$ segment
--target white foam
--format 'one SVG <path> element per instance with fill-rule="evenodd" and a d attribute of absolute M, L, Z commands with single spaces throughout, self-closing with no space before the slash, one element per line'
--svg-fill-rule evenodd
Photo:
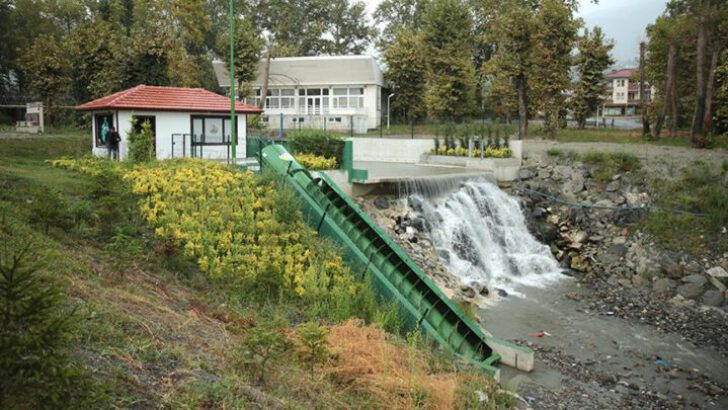
<path fill-rule="evenodd" d="M 422 214 L 430 223 L 432 240 L 443 262 L 462 284 L 480 283 L 487 286 L 492 292 L 494 288 L 501 288 L 514 295 L 521 295 L 516 289 L 521 286 L 543 287 L 564 277 L 558 264 L 547 246 L 539 242 L 528 231 L 526 222 L 517 200 L 484 179 L 466 181 L 458 190 L 440 198 L 420 198 L 423 205 Z"/>

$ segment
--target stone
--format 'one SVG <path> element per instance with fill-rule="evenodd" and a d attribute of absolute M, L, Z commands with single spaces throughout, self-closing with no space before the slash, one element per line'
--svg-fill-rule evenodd
<path fill-rule="evenodd" d="M 632 285 L 637 288 L 644 288 L 648 286 L 649 284 L 649 280 L 645 277 L 642 275 L 634 275 L 632 278 Z"/>
<path fill-rule="evenodd" d="M 693 283 L 685 283 L 677 288 L 677 293 L 681 296 L 686 299 L 696 299 L 703 294 L 703 287 Z"/>
<path fill-rule="evenodd" d="M 624 197 L 620 195 L 619 195 L 612 197 L 613 202 L 617 205 L 624 205 L 626 201 Z"/>
<path fill-rule="evenodd" d="M 588 268 L 588 265 L 585 259 L 579 255 L 575 255 L 571 260 L 570 262 L 570 266 L 573 270 L 581 272 L 586 272 Z"/>
<path fill-rule="evenodd" d="M 475 297 L 476 293 L 474 289 L 469 285 L 461 285 L 460 290 L 464 297 L 471 298 Z"/>
<path fill-rule="evenodd" d="M 673 289 L 676 285 L 675 281 L 667 278 L 660 278 L 653 283 L 653 290 L 656 295 L 661 298 L 666 299 L 672 296 Z"/>
<path fill-rule="evenodd" d="M 724 301 L 724 298 L 722 292 L 715 290 L 707 290 L 703 295 L 701 299 L 701 303 L 705 305 L 710 306 L 718 307 L 722 305 Z"/>
<path fill-rule="evenodd" d="M 507 291 L 503 289 L 499 288 L 496 288 L 497 294 L 501 297 L 507 297 L 508 295 Z"/>
<path fill-rule="evenodd" d="M 713 286 L 719 291 L 722 292 L 726 291 L 726 287 L 718 278 L 714 277 L 709 277 L 708 279 Z"/>
<path fill-rule="evenodd" d="M 375 207 L 381 210 L 385 210 L 389 208 L 389 201 L 386 199 L 381 197 L 377 197 L 374 201 L 374 203 Z"/>
<path fill-rule="evenodd" d="M 547 214 L 547 212 L 545 208 L 539 207 L 535 207 L 537 208 L 534 208 L 531 214 L 532 217 L 535 218 L 539 219 L 545 217 Z"/>
<path fill-rule="evenodd" d="M 684 265 L 684 269 L 687 273 L 692 274 L 696 274 L 701 272 L 702 271 L 702 267 L 701 266 L 698 262 L 694 261 L 690 261 Z"/>
<path fill-rule="evenodd" d="M 618 262 L 627 254 L 628 248 L 623 244 L 614 244 L 608 247 L 606 251 L 599 256 L 599 260 L 604 264 L 613 264 Z"/>
<path fill-rule="evenodd" d="M 667 260 L 663 262 L 661 267 L 666 276 L 671 279 L 680 279 L 683 275 L 683 269 L 682 265 L 671 260 Z"/>
<path fill-rule="evenodd" d="M 537 223 L 534 227 L 534 234 L 536 238 L 540 241 L 544 243 L 550 243 L 558 239 L 559 235 L 559 231 L 557 226 L 549 223 Z"/>
<path fill-rule="evenodd" d="M 425 218 L 420 216 L 413 218 L 410 222 L 410 226 L 416 229 L 417 231 L 422 232 L 429 232 L 429 224 Z"/>
<path fill-rule="evenodd" d="M 534 176 L 534 172 L 529 169 L 525 168 L 523 168 L 519 170 L 519 179 L 523 180 L 527 180 L 533 178 Z"/>
<path fill-rule="evenodd" d="M 418 212 L 422 212 L 423 208 L 423 204 L 422 200 L 418 197 L 414 196 L 409 196 L 407 199 L 408 205 L 409 207 Z"/>
<path fill-rule="evenodd" d="M 541 179 L 546 180 L 551 178 L 551 171 L 547 169 L 543 169 L 538 171 L 538 178 Z"/>
<path fill-rule="evenodd" d="M 706 273 L 710 276 L 716 278 L 724 278 L 728 277 L 728 271 L 727 271 L 720 266 L 716 266 L 707 270 Z"/>
<path fill-rule="evenodd" d="M 680 280 L 684 283 L 696 284 L 697 285 L 701 287 L 703 287 L 707 282 L 707 280 L 705 276 L 698 274 L 693 274 L 684 277 Z"/>
<path fill-rule="evenodd" d="M 620 184 L 618 180 L 613 180 L 607 184 L 605 188 L 607 192 L 615 192 L 619 190 Z"/>
<path fill-rule="evenodd" d="M 571 177 L 575 172 L 571 167 L 563 165 L 558 165 L 553 168 L 553 178 L 559 180 L 563 181 L 571 178 Z"/>
<path fill-rule="evenodd" d="M 615 206 L 615 205 L 611 200 L 607 199 L 601 199 L 594 204 L 594 207 L 599 208 L 611 208 Z"/>
<path fill-rule="evenodd" d="M 585 179 L 581 173 L 573 173 L 571 178 L 565 181 L 562 186 L 562 191 L 567 194 L 575 194 L 580 192 L 584 190 L 585 186 Z"/>

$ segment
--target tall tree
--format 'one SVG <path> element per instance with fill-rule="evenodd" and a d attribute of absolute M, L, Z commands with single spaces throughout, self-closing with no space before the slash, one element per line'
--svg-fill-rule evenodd
<path fill-rule="evenodd" d="M 375 25 L 383 27 L 379 37 L 378 45 L 381 49 L 385 49 L 395 38 L 398 32 L 402 30 L 410 30 L 417 33 L 421 28 L 424 18 L 424 12 L 430 0 L 383 0 L 377 7 L 373 15 Z"/>
<path fill-rule="evenodd" d="M 330 38 L 326 41 L 323 50 L 326 54 L 340 55 L 362 54 L 366 49 L 370 40 L 375 34 L 375 30 L 369 26 L 365 2 L 359 1 L 350 4 L 346 1 L 333 1 L 330 20 L 331 24 L 329 30 Z"/>
<path fill-rule="evenodd" d="M 728 136 L 728 51 L 724 51 L 722 55 L 722 64 L 717 68 L 716 73 L 715 113 L 714 118 L 714 122 L 717 134 L 722 134 Z"/>
<path fill-rule="evenodd" d="M 436 118 L 449 118 L 456 119 L 473 113 L 475 108 L 475 74 L 471 51 L 468 46 L 472 40 L 471 36 L 472 20 L 469 8 L 462 0 L 433 0 L 424 14 L 423 39 L 428 57 L 428 70 L 426 78 L 426 86 L 425 101 L 429 115 Z"/>
<path fill-rule="evenodd" d="M 424 45 L 422 39 L 411 30 L 401 29 L 384 52 L 384 59 L 386 66 L 385 77 L 396 95 L 393 101 L 393 110 L 402 113 L 406 119 L 411 120 L 421 118 L 425 113 L 424 101 L 425 87 L 425 80 L 427 69 L 427 58 L 422 52 Z"/>
<path fill-rule="evenodd" d="M 52 122 L 54 120 L 53 111 L 56 101 L 68 91 L 69 82 L 68 77 L 69 64 L 60 42 L 49 36 L 39 36 L 23 57 L 21 62 L 26 78 L 28 89 L 37 97 L 43 100 Z"/>
<path fill-rule="evenodd" d="M 571 52 L 574 48 L 579 22 L 574 19 L 572 10 L 560 0 L 544 0 L 541 5 L 536 15 L 537 27 L 534 37 L 539 45 L 533 49 L 534 57 L 538 64 L 534 65 L 536 74 L 533 83 L 534 90 L 539 98 L 539 107 L 544 113 L 544 132 L 547 137 L 554 139 L 565 112 L 566 92 L 570 84 Z"/>
<path fill-rule="evenodd" d="M 250 91 L 249 83 L 255 80 L 264 44 L 261 36 L 251 20 L 247 18 L 239 19 L 235 22 L 234 39 L 235 78 L 239 85 L 240 83 L 239 94 L 242 98 L 248 97 Z M 224 61 L 228 62 L 230 57 L 229 36 L 229 32 L 226 32 L 220 37 L 218 45 L 218 53 L 224 57 Z"/>
<path fill-rule="evenodd" d="M 603 78 L 604 71 L 615 62 L 609 54 L 614 45 L 610 42 L 605 41 L 604 35 L 600 27 L 596 26 L 591 33 L 586 27 L 577 42 L 578 52 L 575 60 L 578 79 L 574 87 L 574 93 L 571 103 L 573 113 L 579 128 L 584 128 L 588 117 L 596 113 L 605 93 L 605 84 Z"/>
<path fill-rule="evenodd" d="M 86 101 L 97 98 L 119 89 L 120 85 L 120 63 L 119 59 L 121 38 L 124 35 L 118 35 L 112 24 L 102 19 L 98 19 L 80 25 L 65 38 L 65 47 L 70 63 L 70 75 L 71 93 L 76 101 Z"/>

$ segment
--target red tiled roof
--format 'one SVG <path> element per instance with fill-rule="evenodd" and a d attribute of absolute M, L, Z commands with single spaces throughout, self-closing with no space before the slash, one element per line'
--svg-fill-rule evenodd
<path fill-rule="evenodd" d="M 106 109 L 168 111 L 203 112 L 230 112 L 230 99 L 226 97 L 201 88 L 187 88 L 139 85 L 132 88 L 105 96 L 95 100 L 76 106 L 77 110 L 85 111 Z M 259 113 L 263 111 L 258 108 L 236 100 L 235 108 L 237 113 Z"/>
<path fill-rule="evenodd" d="M 625 69 L 615 70 L 605 75 L 605 78 L 610 79 L 626 78 L 630 78 L 632 74 L 637 70 L 632 68 L 627 68 Z"/>

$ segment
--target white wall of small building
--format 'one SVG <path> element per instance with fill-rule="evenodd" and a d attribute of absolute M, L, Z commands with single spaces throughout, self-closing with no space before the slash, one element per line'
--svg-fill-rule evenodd
<path fill-rule="evenodd" d="M 223 113 L 195 112 L 149 111 L 121 110 L 113 112 L 114 124 L 121 137 L 119 148 L 120 160 L 128 158 L 129 142 L 129 135 L 132 129 L 132 116 L 155 116 L 155 146 L 157 159 L 167 159 L 173 157 L 172 134 L 187 134 L 185 147 L 184 151 L 187 157 L 191 156 L 191 143 L 189 134 L 191 134 L 191 116 L 217 116 L 226 115 Z M 246 158 L 246 138 L 247 134 L 246 123 L 246 114 L 237 114 L 236 130 L 237 140 L 236 149 L 237 157 Z M 202 157 L 208 159 L 226 159 L 228 155 L 228 146 L 224 145 L 217 146 L 202 146 Z M 97 156 L 107 156 L 107 150 L 106 146 L 96 147 L 96 122 L 92 116 L 92 135 L 93 153 Z M 181 144 L 183 140 L 179 136 L 174 149 L 174 157 L 182 157 L 183 151 Z"/>

